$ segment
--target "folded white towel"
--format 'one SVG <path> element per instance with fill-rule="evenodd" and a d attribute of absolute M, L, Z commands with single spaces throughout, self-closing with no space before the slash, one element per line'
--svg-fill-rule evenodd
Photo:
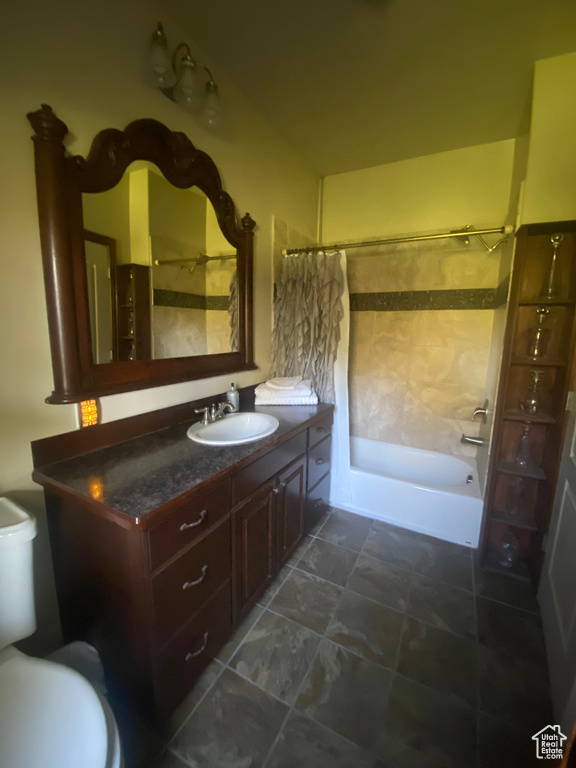
<path fill-rule="evenodd" d="M 298 386 L 292 389 L 275 389 L 269 386 L 268 381 L 257 386 L 255 390 L 255 395 L 260 397 L 263 399 L 275 399 L 276 397 L 293 398 L 307 397 L 314 394 L 312 389 L 310 380 L 300 382 Z"/>
<path fill-rule="evenodd" d="M 307 396 L 293 397 L 285 397 L 279 391 L 276 397 L 271 399 L 267 398 L 263 398 L 257 394 L 255 398 L 255 404 L 267 406 L 274 405 L 313 405 L 318 403 L 318 398 L 316 394 L 312 394 Z"/>
<path fill-rule="evenodd" d="M 270 388 L 282 390 L 290 390 L 298 388 L 304 383 L 301 375 L 296 377 L 273 378 L 264 383 Z"/>

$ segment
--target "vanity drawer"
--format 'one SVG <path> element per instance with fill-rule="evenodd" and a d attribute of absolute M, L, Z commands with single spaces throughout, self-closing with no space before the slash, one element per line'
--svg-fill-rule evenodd
<path fill-rule="evenodd" d="M 232 606 L 231 583 L 227 582 L 211 599 L 194 619 L 190 621 L 159 656 L 157 660 L 154 678 L 154 685 L 159 709 L 162 714 L 168 714 L 188 692 L 195 681 L 210 661 L 230 637 L 232 630 Z"/>
<path fill-rule="evenodd" d="M 152 591 L 155 616 L 156 638 L 159 646 L 166 642 L 177 629 L 188 620 L 223 583 L 230 578 L 231 568 L 231 537 L 230 522 L 228 518 L 207 536 L 155 576 L 152 580 Z"/>
<path fill-rule="evenodd" d="M 332 414 L 308 429 L 308 447 L 311 448 L 326 437 L 331 434 L 332 422 Z"/>
<path fill-rule="evenodd" d="M 232 496 L 234 505 L 247 498 L 262 484 L 281 471 L 294 460 L 306 451 L 306 430 L 303 431 L 279 446 L 237 473 L 233 478 L 233 485 Z"/>
<path fill-rule="evenodd" d="M 306 501 L 305 528 L 307 534 L 318 522 L 329 508 L 330 480 L 330 474 L 327 474 L 309 493 Z"/>
<path fill-rule="evenodd" d="M 318 480 L 330 470 L 331 446 L 331 437 L 330 435 L 309 450 L 308 459 L 308 488 L 312 488 L 318 481 Z"/>
<path fill-rule="evenodd" d="M 229 512 L 230 508 L 228 481 L 219 485 L 208 493 L 198 497 L 176 510 L 169 518 L 150 530 L 149 537 L 150 569 L 154 570 L 178 551 L 194 542 Z"/>

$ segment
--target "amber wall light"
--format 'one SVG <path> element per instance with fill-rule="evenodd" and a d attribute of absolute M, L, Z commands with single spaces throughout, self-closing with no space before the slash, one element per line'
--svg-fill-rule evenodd
<path fill-rule="evenodd" d="M 78 404 L 80 426 L 83 428 L 85 427 L 92 426 L 99 423 L 100 419 L 100 407 L 98 399 L 91 399 L 89 400 L 83 401 Z"/>

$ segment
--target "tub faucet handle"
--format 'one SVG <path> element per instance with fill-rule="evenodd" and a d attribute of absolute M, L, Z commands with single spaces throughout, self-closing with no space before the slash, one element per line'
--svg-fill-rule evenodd
<path fill-rule="evenodd" d="M 477 446 L 483 446 L 486 442 L 484 438 L 462 434 L 460 442 L 464 444 L 469 444 Z"/>
<path fill-rule="evenodd" d="M 471 418 L 471 421 L 474 421 L 477 416 L 482 416 L 482 423 L 487 424 L 487 415 L 489 403 L 488 399 L 485 399 L 483 406 L 476 407 Z"/>

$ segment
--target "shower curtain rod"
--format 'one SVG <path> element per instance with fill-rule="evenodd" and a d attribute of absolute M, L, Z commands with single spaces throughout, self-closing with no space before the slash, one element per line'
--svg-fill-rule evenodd
<path fill-rule="evenodd" d="M 237 255 L 221 256 L 209 256 L 205 254 L 201 254 L 197 257 L 173 259 L 154 259 L 154 265 L 178 265 L 188 263 L 194 263 L 201 262 L 203 265 L 210 261 L 217 260 L 228 260 L 235 259 Z"/>
<path fill-rule="evenodd" d="M 468 235 L 472 235 L 478 237 L 486 248 L 488 252 L 492 252 L 507 239 L 508 235 L 514 231 L 513 225 L 506 225 L 501 227 L 477 230 L 471 225 L 467 226 L 458 230 L 453 230 L 448 233 L 403 237 L 371 241 L 365 241 L 354 243 L 323 245 L 325 246 L 306 247 L 297 249 L 282 249 L 282 255 L 286 256 L 308 251 L 320 251 L 325 250 L 329 251 L 362 247 L 370 245 L 379 245 L 422 241 L 457 237 L 465 240 L 468 245 L 469 239 Z M 495 245 L 490 246 L 483 240 L 482 235 L 488 234 L 504 234 L 504 237 L 499 240 Z"/>

